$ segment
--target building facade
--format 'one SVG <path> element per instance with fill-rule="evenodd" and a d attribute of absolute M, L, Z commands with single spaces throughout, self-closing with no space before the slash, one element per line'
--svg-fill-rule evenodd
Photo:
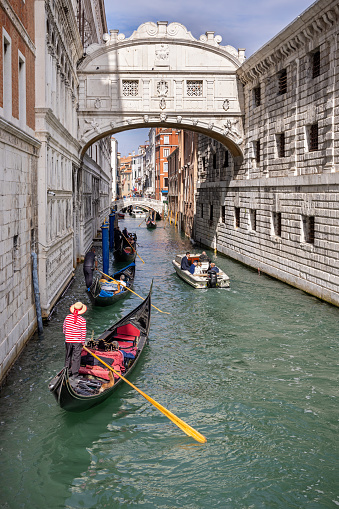
<path fill-rule="evenodd" d="M 36 314 L 32 280 L 32 253 L 37 251 L 38 212 L 37 195 L 38 188 L 37 169 L 40 143 L 35 136 L 35 63 L 36 53 L 34 23 L 34 0 L 26 0 L 26 2 L 0 2 L 1 27 L 0 80 L 0 181 L 1 189 L 0 212 L 0 321 L 2 333 L 0 343 L 0 378 L 1 380 L 36 328 Z"/>
<path fill-rule="evenodd" d="M 167 159 L 171 153 L 175 150 L 178 145 L 178 130 L 170 128 L 155 128 L 155 199 L 164 201 L 167 200 L 168 188 L 168 163 Z"/>
<path fill-rule="evenodd" d="M 235 167 L 230 159 L 224 169 L 220 164 L 223 160 L 222 147 L 216 147 L 216 168 L 211 172 L 211 159 L 214 167 L 213 142 L 206 146 L 200 140 L 199 169 L 200 180 L 197 191 L 197 214 L 195 238 L 227 255 L 331 303 L 339 305 L 339 271 L 338 267 L 339 247 L 339 160 L 338 100 L 339 96 L 338 71 L 338 26 L 339 14 L 337 1 L 320 0 L 302 14 L 282 32 L 242 64 L 237 73 L 244 90 L 244 134 L 245 158 L 241 168 Z M 209 174 L 203 177 L 207 159 Z"/>

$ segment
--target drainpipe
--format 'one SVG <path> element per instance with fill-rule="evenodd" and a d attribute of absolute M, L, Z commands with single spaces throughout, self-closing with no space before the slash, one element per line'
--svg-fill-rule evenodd
<path fill-rule="evenodd" d="M 38 331 L 39 336 L 43 335 L 43 326 L 40 301 L 39 285 L 38 281 L 37 258 L 37 254 L 34 252 L 31 253 L 32 259 L 32 268 L 33 286 L 35 301 L 37 319 Z"/>
<path fill-rule="evenodd" d="M 106 274 L 110 273 L 109 272 L 109 226 L 107 222 L 106 222 L 101 226 L 102 234 L 102 247 L 103 267 L 103 272 Z"/>

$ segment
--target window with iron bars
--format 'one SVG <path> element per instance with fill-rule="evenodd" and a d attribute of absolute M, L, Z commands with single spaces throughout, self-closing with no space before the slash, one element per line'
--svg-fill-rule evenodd
<path fill-rule="evenodd" d="M 277 154 L 279 158 L 285 157 L 285 133 L 281 133 L 276 135 L 277 150 Z"/>
<path fill-rule="evenodd" d="M 313 216 L 302 216 L 302 241 L 307 243 L 314 244 L 315 234 L 315 217 Z"/>
<path fill-rule="evenodd" d="M 309 126 L 309 150 L 310 152 L 319 150 L 318 149 L 319 142 L 318 139 L 318 123 L 316 123 Z"/>
<path fill-rule="evenodd" d="M 286 69 L 283 69 L 278 75 L 278 95 L 282 95 L 286 93 L 287 91 L 287 73 Z"/>
<path fill-rule="evenodd" d="M 217 158 L 216 154 L 213 154 L 213 169 L 216 169 L 217 167 Z"/>
<path fill-rule="evenodd" d="M 202 219 L 204 215 L 203 212 L 203 204 L 201 204 L 201 217 Z"/>
<path fill-rule="evenodd" d="M 209 220 L 212 221 L 213 221 L 213 206 L 211 203 L 210 207 L 210 211 Z"/>
<path fill-rule="evenodd" d="M 225 150 L 224 157 L 223 167 L 225 168 L 229 166 L 229 154 L 228 150 Z"/>
<path fill-rule="evenodd" d="M 188 80 L 187 83 L 187 95 L 191 97 L 201 97 L 203 94 L 203 81 L 201 80 L 196 81 Z"/>
<path fill-rule="evenodd" d="M 240 226 L 240 207 L 234 207 L 234 214 L 235 224 L 235 228 L 239 228 Z"/>
<path fill-rule="evenodd" d="M 226 223 L 226 208 L 225 206 L 221 206 L 221 221 L 222 223 Z"/>
<path fill-rule="evenodd" d="M 320 74 L 320 50 L 316 50 L 312 55 L 312 78 L 318 77 Z"/>
<path fill-rule="evenodd" d="M 259 86 L 255 88 L 254 87 L 253 92 L 254 106 L 257 107 L 261 105 L 261 93 L 260 86 Z"/>
<path fill-rule="evenodd" d="M 272 218 L 273 234 L 276 236 L 281 237 L 282 228 L 281 213 L 282 212 L 272 212 Z"/>
<path fill-rule="evenodd" d="M 257 163 L 259 163 L 261 158 L 260 149 L 260 140 L 256 140 L 254 143 L 255 159 Z"/>
<path fill-rule="evenodd" d="M 252 231 L 256 231 L 257 224 L 256 217 L 256 209 L 250 209 L 249 213 L 250 221 L 250 228 Z"/>

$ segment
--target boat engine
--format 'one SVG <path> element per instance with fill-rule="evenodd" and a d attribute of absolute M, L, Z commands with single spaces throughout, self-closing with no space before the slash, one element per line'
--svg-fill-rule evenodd
<path fill-rule="evenodd" d="M 216 288 L 217 286 L 217 273 L 215 272 L 209 272 L 209 278 L 207 282 L 207 286 L 210 288 Z"/>

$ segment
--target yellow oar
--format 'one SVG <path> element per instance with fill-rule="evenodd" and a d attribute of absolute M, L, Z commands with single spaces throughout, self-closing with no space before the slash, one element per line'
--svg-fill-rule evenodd
<path fill-rule="evenodd" d="M 141 225 L 144 221 L 144 218 L 142 221 L 138 226 L 139 228 Z"/>
<path fill-rule="evenodd" d="M 124 233 L 121 233 L 123 237 L 128 243 L 132 249 L 136 252 L 137 256 L 140 258 L 143 263 L 145 263 L 139 255 L 135 248 L 134 248 L 128 240 L 123 234 Z"/>
<path fill-rule="evenodd" d="M 115 283 L 120 284 L 122 283 L 116 280 L 112 277 L 104 273 L 99 270 L 98 271 L 98 272 L 114 281 Z M 143 300 L 146 300 L 128 287 L 127 286 L 123 288 L 125 288 L 132 293 L 136 295 Z M 169 314 L 171 313 L 167 312 L 162 311 L 158 308 L 152 304 L 151 305 L 151 306 L 160 312 L 165 314 Z"/>
<path fill-rule="evenodd" d="M 110 366 L 99 357 L 92 352 L 85 346 L 83 346 L 84 351 L 85 350 L 115 374 L 117 375 L 134 389 L 138 392 L 147 400 L 152 404 L 161 412 L 188 435 L 195 439 L 197 441 L 204 444 L 207 440 L 204 436 L 186 423 L 178 417 L 146 394 L 135 386 L 131 382 Z"/>

